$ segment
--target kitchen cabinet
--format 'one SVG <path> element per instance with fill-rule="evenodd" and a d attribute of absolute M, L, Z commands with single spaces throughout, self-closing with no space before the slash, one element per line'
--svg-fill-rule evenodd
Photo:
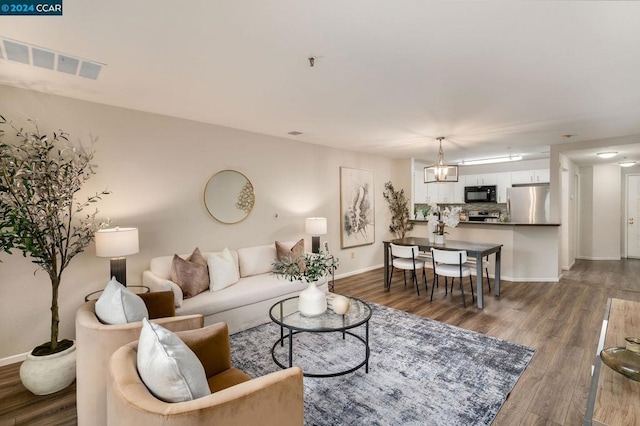
<path fill-rule="evenodd" d="M 512 184 L 519 184 L 542 183 L 548 183 L 550 179 L 550 173 L 549 169 L 540 169 L 538 170 L 533 170 L 512 172 L 511 175 Z"/>
<path fill-rule="evenodd" d="M 414 171 L 414 196 L 413 200 L 414 204 L 422 204 L 436 202 L 438 201 L 438 191 L 437 187 L 441 184 L 424 184 L 424 174 L 422 170 L 419 171 Z"/>
<path fill-rule="evenodd" d="M 458 182 L 434 183 L 424 184 L 424 175 L 422 171 L 414 171 L 414 195 L 413 204 L 438 203 L 446 204 L 459 203 L 464 203 L 464 190 L 465 182 L 462 177 Z"/>
<path fill-rule="evenodd" d="M 464 177 L 465 179 L 466 186 L 479 186 L 496 185 L 497 181 L 496 174 L 495 173 L 491 174 L 485 174 L 467 175 Z"/>
<path fill-rule="evenodd" d="M 497 187 L 497 203 L 507 203 L 507 188 L 510 188 L 512 185 L 512 173 L 508 172 L 501 173 L 496 173 Z"/>

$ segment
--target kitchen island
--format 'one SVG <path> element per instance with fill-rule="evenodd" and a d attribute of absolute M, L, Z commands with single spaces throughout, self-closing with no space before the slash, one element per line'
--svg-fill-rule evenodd
<path fill-rule="evenodd" d="M 553 223 L 535 224 L 503 222 L 460 222 L 456 228 L 445 228 L 447 234 L 446 239 L 461 240 L 480 243 L 489 242 L 502 244 L 501 269 L 501 275 L 502 279 L 514 282 L 558 282 L 561 276 L 560 259 L 560 223 Z M 410 235 L 416 237 L 427 237 L 428 230 L 427 221 L 421 220 L 411 221 L 416 225 Z M 490 258 L 490 275 L 493 275 L 495 270 L 494 261 Z"/>

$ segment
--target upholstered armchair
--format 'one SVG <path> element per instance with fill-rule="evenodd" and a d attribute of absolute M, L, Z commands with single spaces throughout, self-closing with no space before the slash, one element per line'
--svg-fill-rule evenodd
<path fill-rule="evenodd" d="M 246 426 L 257 425 L 299 426 L 303 424 L 303 378 L 301 368 L 294 367 L 252 379 L 242 371 L 231 367 L 228 329 L 226 323 L 218 323 L 200 329 L 175 333 L 194 352 L 204 367 L 211 394 L 191 401 L 174 403 L 163 402 L 150 393 L 138 374 L 137 365 L 137 354 L 138 342 L 131 343 L 117 350 L 110 360 L 107 390 L 108 424 L 115 426 L 134 426 L 158 424 L 167 425 L 190 425 L 201 424 Z"/>
<path fill-rule="evenodd" d="M 95 313 L 95 301 L 91 301 L 82 305 L 78 310 L 76 316 L 76 373 L 77 395 L 77 414 L 79 426 L 86 426 L 90 425 L 103 426 L 107 424 L 106 407 L 106 389 L 108 361 L 113 353 L 122 346 L 139 339 L 142 322 L 138 322 L 116 325 L 108 325 L 100 322 Z M 175 309 L 172 291 L 164 291 L 140 294 L 146 305 L 150 319 L 168 329 L 172 331 L 188 330 L 202 327 L 204 322 L 203 315 L 175 316 Z"/>

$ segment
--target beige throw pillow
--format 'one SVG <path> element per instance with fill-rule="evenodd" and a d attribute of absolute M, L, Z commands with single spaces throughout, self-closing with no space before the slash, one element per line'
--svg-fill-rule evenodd
<path fill-rule="evenodd" d="M 206 260 L 197 247 L 192 254 L 186 260 L 181 258 L 177 254 L 173 256 L 171 271 L 171 280 L 180 286 L 183 292 L 183 296 L 185 299 L 196 295 L 208 289 L 209 285 L 209 277 L 207 264 Z"/>
<path fill-rule="evenodd" d="M 301 239 L 290 249 L 283 244 L 277 241 L 275 242 L 277 259 L 280 261 L 285 261 L 290 260 L 298 263 L 301 274 L 306 271 L 306 265 L 304 261 L 304 239 Z"/>

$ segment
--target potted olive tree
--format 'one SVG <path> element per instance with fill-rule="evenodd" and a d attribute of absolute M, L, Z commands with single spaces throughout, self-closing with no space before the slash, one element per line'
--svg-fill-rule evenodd
<path fill-rule="evenodd" d="M 58 293 L 64 271 L 74 257 L 83 251 L 94 238 L 94 232 L 100 227 L 96 223 L 97 210 L 86 215 L 83 210 L 100 199 L 107 191 L 94 194 L 82 202 L 76 200 L 77 193 L 94 172 L 92 164 L 93 152 L 70 142 L 66 133 L 42 134 L 35 122 L 30 122 L 31 131 L 9 125 L 13 137 L 11 141 L 4 141 L 9 135 L 0 128 L 0 252 L 12 253 L 14 249 L 31 258 L 36 265 L 47 274 L 51 285 L 51 321 L 50 340 L 34 349 L 21 366 L 21 379 L 26 388 L 36 394 L 47 394 L 55 392 L 69 385 L 75 377 L 75 346 L 72 340 L 58 340 L 59 328 Z M 0 116 L 0 125 L 5 128 L 8 124 L 4 117 Z"/>

